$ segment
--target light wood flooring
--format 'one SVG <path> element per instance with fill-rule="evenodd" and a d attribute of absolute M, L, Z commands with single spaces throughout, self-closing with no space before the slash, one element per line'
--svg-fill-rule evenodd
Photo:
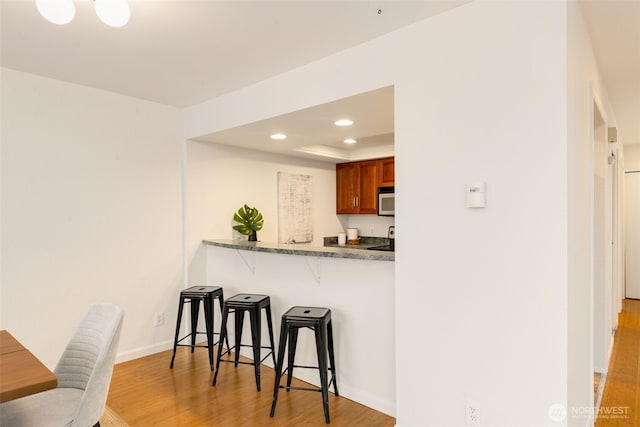
<path fill-rule="evenodd" d="M 252 426 L 303 427 L 325 426 L 320 394 L 302 391 L 280 392 L 275 418 L 269 418 L 274 378 L 273 369 L 262 365 L 262 392 L 256 392 L 252 366 L 242 364 L 236 369 L 229 363 L 222 364 L 216 388 L 211 386 L 212 374 L 209 367 L 206 349 L 197 349 L 192 355 L 188 348 L 178 348 L 174 369 L 169 369 L 171 350 L 116 365 L 114 371 L 107 403 L 109 409 L 101 421 L 103 427 L 139 426 L 172 427 L 207 426 L 216 427 Z M 603 379 L 605 383 L 595 427 L 640 427 L 640 300 L 625 300 L 620 316 L 608 373 Z M 342 397 L 337 397 L 330 393 L 331 426 L 393 427 L 396 422 L 394 418 Z"/>
<path fill-rule="evenodd" d="M 640 427 L 640 300 L 628 300 L 623 301 L 623 309 L 619 316 L 618 329 L 615 336 L 613 349 L 608 372 L 606 376 L 604 389 L 596 422 L 596 427 Z"/>
<path fill-rule="evenodd" d="M 107 406 L 131 427 L 218 426 L 222 427 L 247 426 L 308 427 L 325 426 L 321 393 L 293 390 L 289 393 L 281 389 L 274 419 L 269 417 L 275 378 L 274 370 L 263 364 L 261 370 L 261 392 L 256 391 L 253 366 L 240 364 L 236 369 L 232 363 L 222 363 L 216 387 L 210 385 L 214 374 L 210 371 L 206 349 L 199 348 L 192 354 L 189 348 L 178 348 L 173 370 L 169 368 L 172 350 L 115 365 L 107 402 Z M 329 404 L 332 426 L 394 427 L 394 418 L 345 398 L 329 393 Z M 294 380 L 294 385 L 306 386 L 310 385 Z"/>

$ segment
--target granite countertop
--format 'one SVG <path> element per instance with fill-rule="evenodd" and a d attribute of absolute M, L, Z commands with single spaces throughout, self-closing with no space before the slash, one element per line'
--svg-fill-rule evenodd
<path fill-rule="evenodd" d="M 208 239 L 203 240 L 204 244 L 213 246 L 229 248 L 241 250 L 298 255 L 337 258 L 389 261 L 395 261 L 395 256 L 394 252 L 371 250 L 365 248 L 372 246 L 383 245 L 387 243 L 389 239 L 383 238 L 368 238 L 373 240 L 366 240 L 363 236 L 359 245 L 350 245 L 338 246 L 336 237 L 324 239 L 325 246 L 315 246 L 309 243 L 287 244 L 248 241 L 244 240 Z M 335 239 L 335 247 L 332 243 L 331 239 Z"/>

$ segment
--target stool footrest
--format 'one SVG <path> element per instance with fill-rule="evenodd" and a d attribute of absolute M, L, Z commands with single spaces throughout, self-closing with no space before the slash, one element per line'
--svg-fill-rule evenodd
<path fill-rule="evenodd" d="M 208 348 L 208 345 L 200 345 L 182 344 L 177 344 L 174 346 L 179 347 L 183 347 L 200 348 Z"/>
<path fill-rule="evenodd" d="M 322 389 L 320 388 L 301 387 L 291 386 L 284 386 L 280 385 L 279 388 L 284 389 L 288 390 L 286 391 L 295 390 L 307 391 L 318 392 L 322 392 Z"/>
<path fill-rule="evenodd" d="M 315 369 L 320 369 L 319 366 L 313 366 L 297 365 L 293 365 L 294 368 L 298 368 Z M 286 367 L 285 372 L 289 370 L 289 368 L 287 368 Z"/>
<path fill-rule="evenodd" d="M 287 386 L 279 385 L 279 388 L 289 390 L 298 390 L 311 391 L 322 392 L 322 389 L 318 387 L 311 388 L 309 387 L 305 387 Z M 310 366 L 292 365 L 296 368 L 302 368 L 317 369 L 319 368 L 314 366 Z M 335 382 L 335 377 L 331 374 L 331 378 L 327 384 L 327 389 L 329 389 L 331 385 Z M 288 366 L 282 373 L 280 377 L 281 378 L 288 374 L 289 368 Z"/>
<path fill-rule="evenodd" d="M 175 342 L 179 343 L 184 340 L 191 337 L 193 335 L 205 335 L 208 333 L 204 332 L 196 332 L 194 333 L 190 333 L 179 339 Z M 216 335 L 220 335 L 220 333 L 213 333 L 214 337 Z"/>
<path fill-rule="evenodd" d="M 236 363 L 235 360 L 222 359 L 225 355 L 230 355 L 232 350 L 236 348 L 236 346 L 233 346 L 223 351 L 220 355 L 220 362 L 227 362 Z M 270 350 L 265 356 L 261 358 L 260 363 L 264 362 L 273 352 L 272 347 L 265 346 L 261 346 L 260 349 L 266 349 Z M 254 362 L 248 362 L 238 361 L 237 363 L 242 364 L 254 365 Z M 252 345 L 245 344 L 241 344 L 240 347 L 248 347 L 253 348 Z"/>

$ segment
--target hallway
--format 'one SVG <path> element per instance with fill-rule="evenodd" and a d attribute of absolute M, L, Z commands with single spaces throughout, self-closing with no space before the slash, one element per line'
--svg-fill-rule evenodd
<path fill-rule="evenodd" d="M 625 299 L 623 303 L 622 311 L 619 316 L 619 324 L 614 340 L 614 345 L 601 403 L 597 413 L 596 427 L 636 427 L 640 425 L 640 336 L 640 300 Z"/>

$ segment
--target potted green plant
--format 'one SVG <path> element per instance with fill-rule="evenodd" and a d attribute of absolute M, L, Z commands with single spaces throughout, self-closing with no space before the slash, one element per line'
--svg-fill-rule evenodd
<path fill-rule="evenodd" d="M 233 220 L 239 224 L 232 227 L 235 230 L 244 235 L 249 236 L 248 241 L 257 241 L 257 231 L 261 230 L 264 224 L 264 220 L 262 215 L 257 208 L 248 206 L 246 203 L 234 215 Z"/>

